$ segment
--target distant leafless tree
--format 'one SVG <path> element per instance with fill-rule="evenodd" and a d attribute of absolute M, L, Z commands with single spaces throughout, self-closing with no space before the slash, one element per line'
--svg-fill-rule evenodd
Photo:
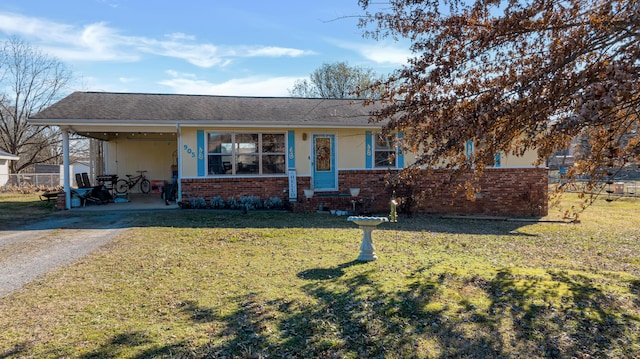
<path fill-rule="evenodd" d="M 351 66 L 344 62 L 338 62 L 330 64 L 326 63 L 309 75 L 309 80 L 305 79 L 296 81 L 293 88 L 289 90 L 289 94 L 294 97 L 323 98 L 339 99 L 350 98 L 377 98 L 378 94 L 372 85 L 378 80 L 373 70 L 368 68 L 356 66 Z"/>
<path fill-rule="evenodd" d="M 10 162 L 10 173 L 18 173 L 29 166 L 38 163 L 59 163 L 58 159 L 61 155 L 59 129 L 46 126 L 31 126 L 26 122 L 29 116 L 42 110 L 60 98 L 66 86 L 71 79 L 71 73 L 62 62 L 43 53 L 29 44 L 17 38 L 13 38 L 0 44 L 0 150 L 19 156 L 21 160 Z"/>

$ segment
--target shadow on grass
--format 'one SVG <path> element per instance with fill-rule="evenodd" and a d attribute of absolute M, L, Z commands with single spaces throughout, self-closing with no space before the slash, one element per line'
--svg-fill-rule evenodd
<path fill-rule="evenodd" d="M 8 350 L 4 352 L 0 352 L 0 359 L 11 358 L 16 358 L 20 357 L 25 356 L 28 354 L 28 347 L 27 343 L 23 342 L 15 345 Z"/>
<path fill-rule="evenodd" d="M 112 337 L 97 349 L 88 353 L 78 357 L 81 359 L 88 359 L 109 358 L 126 357 L 134 359 L 138 359 L 162 357 L 172 357 L 173 354 L 181 352 L 187 352 L 188 344 L 184 342 L 164 345 L 153 345 L 149 348 L 144 349 L 133 355 L 129 354 L 125 355 L 123 352 L 153 343 L 145 332 L 139 331 L 131 332 L 121 333 Z"/>
<path fill-rule="evenodd" d="M 97 349 L 79 357 L 84 359 L 95 358 L 105 358 L 116 357 L 120 355 L 123 348 L 131 347 L 135 347 L 151 343 L 151 341 L 144 332 L 138 331 L 133 331 L 135 332 L 119 333 L 111 338 Z"/>
<path fill-rule="evenodd" d="M 355 261 L 348 262 L 333 268 L 316 268 L 303 271 L 297 274 L 298 278 L 309 280 L 327 280 L 341 277 L 345 274 L 344 269 L 357 265 L 365 264 L 361 261 L 353 260 Z"/>
<path fill-rule="evenodd" d="M 243 358 L 266 357 L 320 357 L 329 358 L 352 357 L 473 357 L 494 358 L 517 357 L 636 357 L 640 352 L 639 344 L 634 336 L 640 326 L 640 318 L 627 315 L 618 303 L 585 277 L 548 270 L 546 281 L 518 274 L 509 269 L 503 269 L 490 279 L 459 277 L 447 273 L 435 274 L 428 270 L 412 273 L 395 289 L 388 289 L 395 284 L 380 280 L 374 265 L 349 262 L 335 268 L 303 270 L 298 276 L 306 280 L 301 289 L 311 298 L 307 301 L 278 299 L 268 301 L 253 293 L 233 300 L 240 304 L 233 313 L 224 316 L 216 314 L 215 308 L 204 307 L 195 302 L 185 302 L 180 310 L 195 322 L 215 322 L 218 329 L 211 331 L 211 344 L 187 350 L 196 357 L 234 357 Z M 137 345 L 146 339 L 133 332 L 131 338 L 114 338 L 94 354 L 117 355 L 120 345 Z M 476 306 L 464 295 L 453 298 L 442 295 L 460 286 L 488 299 L 486 306 Z M 179 356 L 186 348 L 182 342 L 145 351 L 136 358 L 171 353 Z M 632 283 L 637 294 L 639 282 Z M 324 275 L 329 270 L 332 277 Z"/>
<path fill-rule="evenodd" d="M 257 211 L 246 214 L 240 212 L 208 210 L 169 210 L 160 212 L 146 211 L 115 211 L 82 213 L 78 212 L 60 212 L 44 217 L 34 223 L 11 229 L 18 230 L 81 229 L 106 229 L 140 227 L 204 228 L 270 228 L 274 229 L 293 228 L 302 228 L 353 229 L 358 227 L 343 216 L 320 215 L 313 213 L 295 213 L 280 211 Z M 439 233 L 528 236 L 528 234 L 518 232 L 518 229 L 529 223 L 506 221 L 462 219 L 446 219 L 433 216 L 415 216 L 409 219 L 401 218 L 398 223 L 384 223 L 376 229 L 381 230 L 426 231 Z"/>
<path fill-rule="evenodd" d="M 634 302 L 635 306 L 639 307 L 640 309 L 640 278 L 639 280 L 635 280 L 630 282 L 630 292 L 635 295 Z"/>
<path fill-rule="evenodd" d="M 520 353 L 526 356 L 548 357 L 635 357 L 639 354 L 636 342 L 636 350 L 628 346 L 624 338 L 637 330 L 640 318 L 633 319 L 625 314 L 616 299 L 604 292 L 593 283 L 592 279 L 581 275 L 570 275 L 561 271 L 548 271 L 552 284 L 516 275 L 507 269 L 503 269 L 484 288 L 492 300 L 489 313 L 493 313 L 487 320 L 506 318 L 513 326 L 516 335 L 514 339 Z"/>

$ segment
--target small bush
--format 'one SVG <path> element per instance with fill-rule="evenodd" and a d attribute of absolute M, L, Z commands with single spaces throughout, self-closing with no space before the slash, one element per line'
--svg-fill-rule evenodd
<path fill-rule="evenodd" d="M 277 197 L 269 197 L 264 203 L 264 207 L 267 209 L 280 209 L 284 208 L 284 204 L 281 198 Z"/>
<path fill-rule="evenodd" d="M 225 203 L 224 199 L 220 196 L 214 196 L 210 201 L 210 207 L 214 209 L 221 209 L 225 208 Z"/>
<path fill-rule="evenodd" d="M 206 202 L 204 198 L 200 197 L 196 198 L 194 198 L 190 199 L 189 204 L 190 204 L 190 208 L 196 209 L 200 209 L 207 208 Z"/>
<path fill-rule="evenodd" d="M 179 203 L 181 208 L 198 209 L 204 209 L 208 208 L 215 209 L 240 209 L 244 211 L 260 209 L 285 209 L 285 204 L 281 198 L 277 197 L 272 197 L 263 201 L 259 196 L 246 196 L 238 198 L 228 197 L 225 202 L 222 196 L 216 195 L 207 202 L 204 198 L 200 197 L 190 199 Z"/>
<path fill-rule="evenodd" d="M 260 198 L 256 196 L 245 196 L 247 197 L 243 197 L 238 200 L 240 207 L 249 210 L 259 209 L 262 208 L 262 202 Z"/>
<path fill-rule="evenodd" d="M 238 200 L 236 198 L 232 197 L 228 197 L 227 202 L 227 207 L 230 209 L 236 209 L 240 208 L 240 204 Z"/>

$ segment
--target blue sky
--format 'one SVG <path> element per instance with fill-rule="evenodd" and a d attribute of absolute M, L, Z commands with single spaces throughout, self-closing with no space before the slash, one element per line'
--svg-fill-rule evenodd
<path fill-rule="evenodd" d="M 325 0 L 321 1 L 293 0 L 244 0 L 240 1 L 190 0 L 177 1 L 159 0 L 3 0 L 0 4 L 0 40 L 15 36 L 59 59 L 72 71 L 76 79 L 71 90 L 261 96 L 286 96 L 296 79 L 305 78 L 324 63 L 347 61 L 350 65 L 368 67 L 380 75 L 389 73 L 403 64 L 410 55 L 408 45 L 391 41 L 377 41 L 361 37 L 363 30 L 357 27 L 357 16 L 363 13 L 356 0 Z"/>

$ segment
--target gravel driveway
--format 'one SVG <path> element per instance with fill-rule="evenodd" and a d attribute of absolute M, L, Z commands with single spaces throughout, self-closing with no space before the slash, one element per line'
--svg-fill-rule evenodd
<path fill-rule="evenodd" d="M 13 230 L 7 231 L 0 231 L 0 298 L 8 295 L 40 276 L 54 269 L 74 262 L 99 248 L 117 236 L 131 224 L 130 216 L 125 212 L 106 213 L 90 216 L 78 216 L 68 212 L 62 212 L 50 216 L 37 223 Z"/>

